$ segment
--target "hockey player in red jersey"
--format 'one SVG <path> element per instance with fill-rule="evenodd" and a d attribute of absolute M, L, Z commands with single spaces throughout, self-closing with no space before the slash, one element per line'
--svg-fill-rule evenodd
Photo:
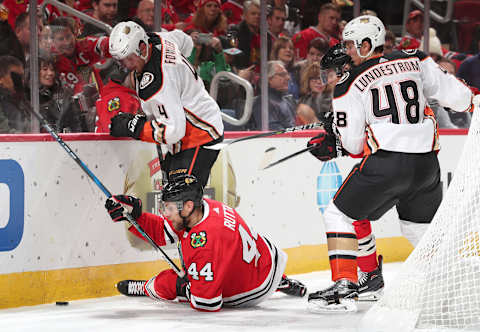
<path fill-rule="evenodd" d="M 277 290 L 290 295 L 304 296 L 307 290 L 300 282 L 290 279 L 283 275 L 288 256 L 265 237 L 257 233 L 245 223 L 235 210 L 222 203 L 208 199 L 203 199 L 203 188 L 194 176 L 182 174 L 174 178 L 162 189 L 162 200 L 164 204 L 164 216 L 141 212 L 141 201 L 135 197 L 121 195 L 108 199 L 105 206 L 114 221 L 126 220 L 124 213 L 129 211 L 149 236 L 160 246 L 179 242 L 180 253 L 186 274 L 186 278 L 182 279 L 172 270 L 166 270 L 147 281 L 125 280 L 118 283 L 117 288 L 122 294 L 132 296 L 148 296 L 154 299 L 167 300 L 188 300 L 192 308 L 205 311 L 217 311 L 224 307 L 236 307 L 253 306 L 265 300 Z M 142 237 L 135 228 L 130 227 L 130 231 L 136 235 Z"/>
<path fill-rule="evenodd" d="M 110 52 L 115 59 L 132 72 L 128 81 L 135 90 L 140 100 L 143 113 L 135 115 L 127 113 L 118 114 L 112 118 L 110 132 L 113 137 L 129 137 L 165 146 L 169 149 L 165 158 L 159 153 L 162 168 L 170 179 L 173 174 L 186 173 L 195 175 L 203 187 L 206 185 L 211 169 L 220 151 L 206 148 L 223 140 L 223 124 L 219 107 L 214 99 L 208 94 L 201 79 L 194 68 L 181 52 L 175 41 L 157 34 L 148 34 L 135 22 L 121 22 L 115 26 L 110 35 Z"/>
<path fill-rule="evenodd" d="M 332 277 L 335 284 L 328 288 L 308 295 L 310 309 L 322 312 L 340 309 L 344 311 L 356 309 L 349 300 L 358 298 L 357 255 L 358 243 L 353 224 L 355 220 L 369 219 L 376 220 L 394 206 L 398 210 L 402 232 L 414 245 L 419 241 L 441 202 L 442 194 L 438 161 L 436 153 L 439 149 L 437 126 L 433 113 L 427 106 L 427 99 L 435 99 L 442 105 L 456 111 L 473 111 L 473 96 L 469 88 L 453 76 L 443 71 L 425 53 L 415 50 L 393 52 L 387 56 L 382 53 L 385 39 L 385 29 L 383 23 L 376 17 L 365 15 L 354 19 L 346 25 L 343 34 L 347 54 L 351 56 L 355 66 L 342 77 L 335 88 L 333 103 L 335 129 L 332 133 L 322 136 L 315 142 L 323 154 L 334 157 L 345 153 L 354 154 L 365 153 L 362 161 L 354 167 L 339 189 L 327 208 L 324 215 Z"/>

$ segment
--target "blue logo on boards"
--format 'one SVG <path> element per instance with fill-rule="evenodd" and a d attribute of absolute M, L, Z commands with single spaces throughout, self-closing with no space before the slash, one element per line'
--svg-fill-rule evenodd
<path fill-rule="evenodd" d="M 338 189 L 342 183 L 342 177 L 340 173 L 339 169 L 337 165 L 334 161 L 329 161 L 324 163 L 317 179 L 317 204 L 322 214 L 326 208 Z"/>
<path fill-rule="evenodd" d="M 4 184 L 8 187 L 9 195 L 6 197 L 2 197 L 2 200 L 9 197 L 9 201 L 1 203 L 0 207 L 5 208 L 8 203 L 9 209 L 9 213 L 0 213 L 0 216 L 8 217 L 8 221 L 5 227 L 0 228 L 0 251 L 9 251 L 15 249 L 19 244 L 22 238 L 24 229 L 24 202 L 25 198 L 24 175 L 22 168 L 15 160 L 0 160 L 0 187 Z M 3 189 L 0 193 L 4 192 Z"/>

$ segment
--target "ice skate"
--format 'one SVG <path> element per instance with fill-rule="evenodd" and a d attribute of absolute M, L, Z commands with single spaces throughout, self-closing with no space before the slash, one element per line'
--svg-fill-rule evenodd
<path fill-rule="evenodd" d="M 346 279 L 340 279 L 333 285 L 326 289 L 309 294 L 308 299 L 308 307 L 310 311 L 319 313 L 348 312 L 353 312 L 357 310 L 357 307 L 355 301 L 358 297 L 358 285 L 351 281 Z"/>
<path fill-rule="evenodd" d="M 118 282 L 116 285 L 117 290 L 122 294 L 128 296 L 147 296 L 144 291 L 144 286 L 146 282 L 146 280 L 125 280 Z"/>
<path fill-rule="evenodd" d="M 358 301 L 377 301 L 383 295 L 384 283 L 382 271 L 383 256 L 379 254 L 378 259 L 378 267 L 374 270 L 370 272 L 359 272 L 358 297 Z"/>
<path fill-rule="evenodd" d="M 302 297 L 306 295 L 307 290 L 306 286 L 297 280 L 291 279 L 285 276 L 283 276 L 281 281 L 277 289 L 277 291 L 279 291 L 288 295 L 300 297 Z"/>

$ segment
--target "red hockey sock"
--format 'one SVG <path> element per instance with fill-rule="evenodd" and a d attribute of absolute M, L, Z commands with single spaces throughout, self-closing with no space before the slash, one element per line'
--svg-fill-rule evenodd
<path fill-rule="evenodd" d="M 376 241 L 374 236 L 372 233 L 370 221 L 367 219 L 363 220 L 358 220 L 353 223 L 358 240 L 359 247 L 358 245 L 359 250 L 357 260 L 357 264 L 361 271 L 366 272 L 370 272 L 376 269 L 378 266 L 376 251 Z"/>

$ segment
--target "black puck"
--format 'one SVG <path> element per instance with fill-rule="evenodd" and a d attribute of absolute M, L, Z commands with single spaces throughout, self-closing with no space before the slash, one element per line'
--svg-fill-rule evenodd
<path fill-rule="evenodd" d="M 70 302 L 62 301 L 58 301 L 57 300 L 56 305 L 63 306 L 70 304 L 68 303 Z"/>

